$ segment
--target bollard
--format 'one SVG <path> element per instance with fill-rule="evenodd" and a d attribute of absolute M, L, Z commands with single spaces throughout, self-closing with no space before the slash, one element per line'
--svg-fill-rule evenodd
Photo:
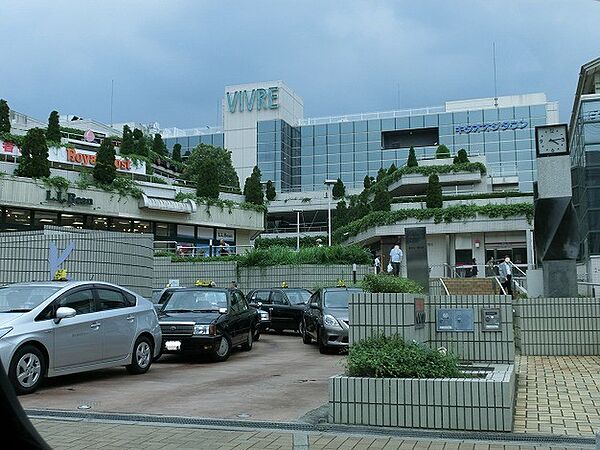
<path fill-rule="evenodd" d="M 357 282 L 357 265 L 354 263 L 352 267 L 352 276 L 353 284 L 356 284 Z"/>

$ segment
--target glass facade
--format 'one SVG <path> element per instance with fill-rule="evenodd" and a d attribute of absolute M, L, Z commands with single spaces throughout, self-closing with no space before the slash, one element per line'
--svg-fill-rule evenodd
<path fill-rule="evenodd" d="M 579 222 L 581 243 L 579 257 L 586 260 L 589 255 L 600 255 L 600 98 L 586 100 L 582 98 L 578 116 L 571 130 L 571 154 L 573 193 L 573 202 L 577 211 Z"/>
<path fill-rule="evenodd" d="M 454 154 L 463 147 L 470 156 L 485 155 L 489 173 L 494 176 L 519 176 L 519 190 L 532 192 L 535 175 L 535 127 L 547 123 L 546 103 L 534 105 L 460 111 L 367 120 L 342 121 L 293 127 L 281 120 L 259 121 L 258 126 L 257 141 L 258 165 L 263 175 L 263 180 L 273 180 L 278 192 L 323 190 L 323 180 L 340 178 L 346 186 L 360 188 L 366 175 L 374 176 L 381 167 L 387 168 L 393 163 L 400 167 L 407 161 L 410 144 L 414 146 L 418 158 L 434 157 L 438 144 L 445 144 Z"/>
<path fill-rule="evenodd" d="M 212 145 L 216 147 L 224 147 L 224 133 L 216 133 L 214 134 L 206 134 L 200 135 L 179 137 L 165 138 L 164 141 L 169 153 L 172 153 L 173 146 L 178 142 L 181 146 L 181 152 L 182 156 L 186 156 L 187 152 L 191 152 L 195 147 L 202 143 L 203 144 Z"/>

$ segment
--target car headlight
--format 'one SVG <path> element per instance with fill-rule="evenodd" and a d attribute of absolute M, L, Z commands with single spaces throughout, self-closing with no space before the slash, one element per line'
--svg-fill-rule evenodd
<path fill-rule="evenodd" d="M 196 335 L 209 335 L 211 330 L 210 329 L 210 325 L 196 325 L 198 324 L 194 325 L 194 329 L 193 334 Z"/>
<path fill-rule="evenodd" d="M 334 328 L 341 328 L 341 326 L 335 317 L 331 315 L 325 315 L 323 319 L 324 323 L 327 327 Z"/>
<path fill-rule="evenodd" d="M 10 327 L 7 327 L 5 328 L 0 328 L 0 338 L 2 338 L 7 334 L 14 328 Z"/>
<path fill-rule="evenodd" d="M 266 311 L 262 311 L 261 309 L 260 314 L 261 321 L 268 321 L 270 320 L 269 313 Z"/>

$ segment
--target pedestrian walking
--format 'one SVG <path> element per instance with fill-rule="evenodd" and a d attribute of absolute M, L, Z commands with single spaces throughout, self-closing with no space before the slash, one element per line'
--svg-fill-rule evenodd
<path fill-rule="evenodd" d="M 225 256 L 229 255 L 230 245 L 222 239 L 220 241 L 220 256 Z"/>
<path fill-rule="evenodd" d="M 509 256 L 506 254 L 504 261 L 498 267 L 500 280 L 507 294 L 512 296 L 512 263 Z"/>
<path fill-rule="evenodd" d="M 400 265 L 403 257 L 403 253 L 398 244 L 397 244 L 391 249 L 390 253 L 390 257 L 391 263 L 393 270 L 392 272 L 394 276 L 399 276 L 400 272 Z"/>
<path fill-rule="evenodd" d="M 381 260 L 379 255 L 376 255 L 374 262 L 374 268 L 375 274 L 377 274 L 381 273 Z"/>
<path fill-rule="evenodd" d="M 495 261 L 493 255 L 487 262 L 485 271 L 486 273 L 486 277 L 491 277 L 495 276 Z"/>

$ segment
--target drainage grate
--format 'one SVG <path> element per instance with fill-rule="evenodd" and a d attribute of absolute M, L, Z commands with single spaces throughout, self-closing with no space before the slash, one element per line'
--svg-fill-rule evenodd
<path fill-rule="evenodd" d="M 491 441 L 508 442 L 521 442 L 547 444 L 577 445 L 594 446 L 596 441 L 594 437 L 589 438 L 558 435 L 553 435 L 481 432 L 424 430 L 328 424 L 322 423 L 313 425 L 299 422 L 274 422 L 247 420 L 199 418 L 189 417 L 110 413 L 33 409 L 27 409 L 26 413 L 31 418 L 74 419 L 146 424 L 153 423 L 158 423 L 166 425 L 194 425 L 204 427 L 214 427 L 236 429 L 269 429 L 274 430 L 337 433 L 406 438 L 431 439 Z"/>

